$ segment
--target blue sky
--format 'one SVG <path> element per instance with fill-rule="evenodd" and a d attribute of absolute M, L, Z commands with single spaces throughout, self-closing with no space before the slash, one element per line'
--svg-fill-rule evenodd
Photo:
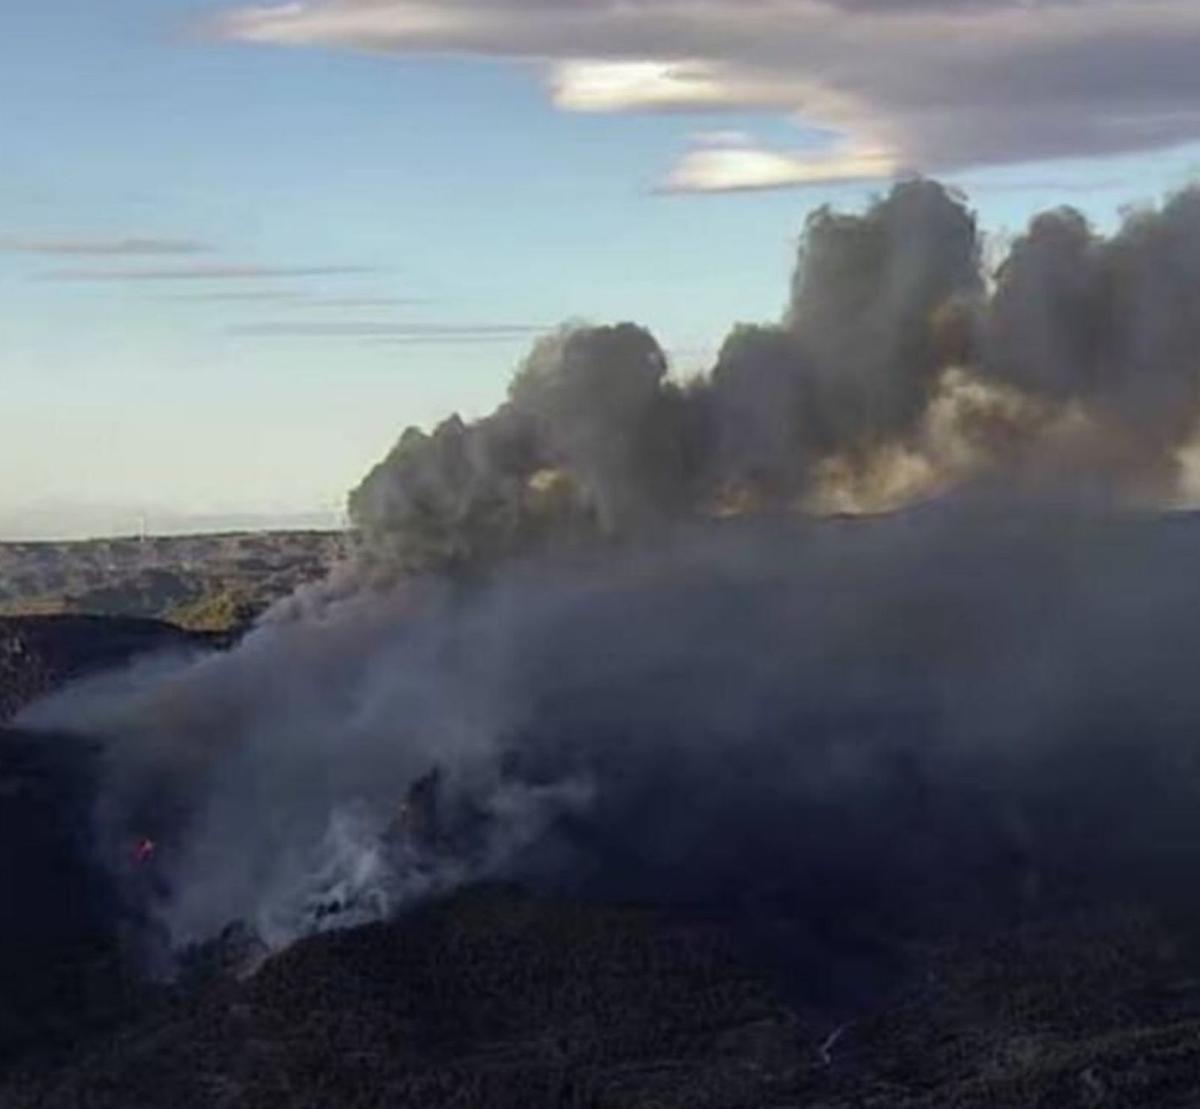
<path fill-rule="evenodd" d="M 619 103 L 620 111 L 578 110 L 589 88 L 547 45 L 422 43 L 326 41 L 329 10 L 355 9 L 363 0 L 288 5 L 286 12 L 326 17 L 301 45 L 269 41 L 283 32 L 212 33 L 213 6 L 178 0 L 16 0 L 0 42 L 0 364 L 5 390 L 0 425 L 0 537 L 132 530 L 144 512 L 152 528 L 317 513 L 332 521 L 345 492 L 409 423 L 429 424 L 453 410 L 476 415 L 492 407 L 536 331 L 569 318 L 638 320 L 653 328 L 681 371 L 701 368 L 732 321 L 778 316 L 804 215 L 816 204 L 858 205 L 882 183 L 846 181 L 820 161 L 817 183 L 805 185 L 813 151 L 829 145 L 827 117 L 809 121 L 781 108 L 778 90 L 689 103 Z M 1200 155 L 1184 133 L 1150 150 L 1042 146 L 1050 158 L 962 148 L 897 126 L 933 169 L 967 186 L 985 227 L 1015 232 L 1033 210 L 1067 201 L 1110 223 L 1120 205 L 1147 202 L 1190 179 Z M 758 172 L 761 151 L 788 151 L 781 188 L 745 190 L 695 154 L 726 150 L 720 171 Z M 597 36 L 588 54 L 610 48 Z"/>

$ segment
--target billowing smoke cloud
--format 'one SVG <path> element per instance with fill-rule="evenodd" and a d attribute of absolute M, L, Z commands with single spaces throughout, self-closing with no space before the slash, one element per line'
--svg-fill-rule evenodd
<path fill-rule="evenodd" d="M 984 274 L 976 222 L 960 198 L 919 179 L 900 185 L 860 216 L 818 211 L 809 222 L 787 312 L 778 324 L 735 328 L 709 376 L 678 383 L 653 336 L 638 326 L 568 327 L 537 344 L 492 416 L 408 432 L 350 497 L 362 555 L 349 571 L 279 607 L 231 651 L 196 659 L 163 659 L 76 687 L 28 711 L 21 723 L 99 736 L 107 754 L 98 819 L 104 857 L 177 945 L 245 920 L 272 946 L 310 930 L 375 917 L 462 882 L 497 876 L 579 893 L 701 902 L 738 913 L 798 913 L 816 933 L 888 938 L 958 918 L 1182 889 L 1200 846 L 1200 692 L 1189 671 L 1200 642 L 1200 524 L 1111 507 L 1170 499 L 1195 417 L 1196 193 L 1186 192 L 1103 238 L 1072 212 L 1039 216 L 995 275 Z M 879 505 L 958 490 L 935 504 L 857 520 L 819 519 L 813 507 Z M 129 845 L 155 842 L 152 861 Z"/>
<path fill-rule="evenodd" d="M 375 561 L 413 568 L 491 565 L 497 558 L 584 536 L 635 534 L 666 519 L 699 519 L 751 507 L 784 509 L 804 504 L 879 507 L 969 482 L 1071 485 L 1112 501 L 1178 499 L 1179 455 L 1192 439 L 1199 405 L 1195 302 L 1200 295 L 1200 191 L 1184 191 L 1159 209 L 1133 213 L 1111 238 L 1095 233 L 1081 214 L 1065 209 L 1037 216 L 994 275 L 985 271 L 980 231 L 963 198 L 928 180 L 904 181 L 860 215 L 818 210 L 808 220 L 785 318 L 777 324 L 738 326 L 726 341 L 710 375 L 688 383 L 674 381 L 655 338 L 638 326 L 570 327 L 538 344 L 514 378 L 507 401 L 494 415 L 470 425 L 451 419 L 430 436 L 412 430 L 351 496 L 351 515 Z"/>
<path fill-rule="evenodd" d="M 478 567 L 529 548 L 535 542 L 564 542 L 574 537 L 632 532 L 695 504 L 703 444 L 698 412 L 685 391 L 667 379 L 667 358 L 653 337 L 640 327 L 626 324 L 604 328 L 567 328 L 538 342 L 512 382 L 508 400 L 494 415 L 467 426 L 455 416 L 428 436 L 416 429 L 406 431 L 393 451 L 350 496 L 350 512 L 365 542 L 367 559 L 407 569 Z"/>
<path fill-rule="evenodd" d="M 1034 395 L 1045 395 L 1062 404 L 1073 404 L 1119 439 L 1126 464 L 1170 473 L 1176 451 L 1194 434 L 1200 398 L 1200 320 L 1193 309 L 1200 297 L 1200 191 L 1193 189 L 1171 198 L 1160 211 L 1134 213 L 1109 240 L 1097 236 L 1078 213 L 1069 210 L 1047 213 L 1035 219 L 1000 271 L 987 324 L 986 371 Z"/>
<path fill-rule="evenodd" d="M 862 216 L 840 215 L 822 208 L 809 219 L 786 321 L 776 328 L 747 328 L 733 332 L 711 376 L 722 457 L 717 481 L 786 501 L 805 492 L 817 462 L 844 454 L 864 457 L 881 445 L 909 439 L 921 420 L 945 363 L 935 325 L 939 313 L 978 295 L 981 285 L 978 237 L 974 220 L 961 204 L 934 182 L 914 181 L 899 186 Z"/>

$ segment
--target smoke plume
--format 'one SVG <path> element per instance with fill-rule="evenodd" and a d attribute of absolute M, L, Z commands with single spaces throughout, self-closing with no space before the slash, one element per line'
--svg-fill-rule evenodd
<path fill-rule="evenodd" d="M 1103 237 L 1068 210 L 1038 216 L 995 274 L 984 273 L 979 229 L 962 199 L 930 181 L 906 181 L 859 216 L 819 211 L 809 220 L 788 310 L 780 323 L 735 328 L 709 376 L 680 383 L 652 334 L 635 325 L 566 328 L 535 346 L 494 415 L 407 432 L 349 498 L 361 556 L 327 584 L 283 603 L 227 653 L 156 659 L 76 686 L 26 712 L 23 725 L 81 732 L 103 741 L 106 765 L 96 819 L 104 861 L 176 946 L 208 937 L 238 919 L 276 946 L 308 931 L 380 916 L 459 883 L 496 876 L 570 893 L 703 903 L 744 914 L 799 913 L 817 934 L 880 938 L 1094 896 L 1166 896 L 1200 853 L 1200 688 L 1189 673 L 1200 646 L 1200 522 L 1146 510 L 1175 502 L 1195 420 L 1200 193 L 1185 192 Z M 940 500 L 855 520 L 819 514 L 931 498 Z M 153 864 L 130 860 L 130 843 L 154 841 Z"/>
<path fill-rule="evenodd" d="M 469 425 L 452 418 L 429 436 L 412 429 L 351 495 L 350 511 L 369 557 L 408 570 L 476 567 L 574 540 L 641 534 L 665 521 L 696 520 L 740 511 L 805 507 L 878 508 L 963 485 L 985 483 L 1074 490 L 1107 503 L 1175 504 L 1181 495 L 1180 454 L 1194 438 L 1197 410 L 1197 316 L 1191 309 L 1200 295 L 1200 192 L 1188 189 L 1155 210 L 1136 211 L 1108 238 L 1096 232 L 1080 214 L 1066 208 L 1036 216 L 995 273 L 984 272 L 981 233 L 963 198 L 930 180 L 904 181 L 860 215 L 818 210 L 808 219 L 785 318 L 775 325 L 740 325 L 730 333 L 709 376 L 676 382 L 654 337 L 637 326 L 570 327 L 538 344 L 513 379 L 507 401 L 492 415 Z"/>

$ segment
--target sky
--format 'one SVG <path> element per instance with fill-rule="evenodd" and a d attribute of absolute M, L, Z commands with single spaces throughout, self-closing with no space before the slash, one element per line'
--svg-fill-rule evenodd
<path fill-rule="evenodd" d="M 731 323 L 779 317 L 805 216 L 819 204 L 858 208 L 901 173 L 926 172 L 961 186 L 996 241 L 1017 233 L 1034 211 L 1067 202 L 1107 226 L 1124 206 L 1149 204 L 1200 176 L 1200 4 L 1187 0 L 311 0 L 262 5 L 166 0 L 10 0 L 0 25 L 0 539 L 338 522 L 345 494 L 406 426 L 491 410 L 533 339 L 565 320 L 635 320 L 653 329 L 681 375 L 704 369 Z"/>

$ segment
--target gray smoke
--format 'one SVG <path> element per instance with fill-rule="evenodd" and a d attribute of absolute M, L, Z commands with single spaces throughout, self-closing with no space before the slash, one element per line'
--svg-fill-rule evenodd
<path fill-rule="evenodd" d="M 1128 897 L 1187 891 L 1200 848 L 1200 691 L 1190 674 L 1200 642 L 1199 522 L 963 503 L 862 521 L 728 523 L 586 560 L 524 563 L 482 585 L 455 588 L 431 583 L 384 595 L 366 592 L 259 626 L 232 652 L 156 663 L 82 684 L 27 713 L 22 724 L 105 736 L 108 766 L 99 821 L 109 862 L 137 888 L 128 846 L 147 835 L 159 844 L 154 886 L 140 891 L 176 945 L 204 938 L 241 919 L 275 946 L 315 929 L 379 916 L 467 880 L 502 877 L 575 894 L 679 900 L 747 911 L 796 911 L 879 937 L 981 911 L 1014 914 L 1098 892 Z M 415 794 L 436 782 L 436 812 L 405 813 Z"/>
<path fill-rule="evenodd" d="M 702 902 L 736 912 L 798 911 L 816 927 L 874 936 L 1092 896 L 1156 896 L 1186 888 L 1200 848 L 1200 689 L 1189 674 L 1200 645 L 1200 522 L 1130 509 L 1174 497 L 1197 406 L 1191 338 L 1200 246 L 1194 237 L 1200 194 L 1186 192 L 1103 238 L 1074 213 L 1039 216 L 995 276 L 982 273 L 979 235 L 964 202 L 931 181 L 904 182 L 860 216 L 819 212 L 809 220 L 789 309 L 780 324 L 736 328 L 707 378 L 677 383 L 656 340 L 639 326 L 569 327 L 537 344 L 495 414 L 470 424 L 452 417 L 430 434 L 411 429 L 350 497 L 362 552 L 356 566 L 275 610 L 228 653 L 158 660 L 76 686 L 25 713 L 22 724 L 99 736 L 106 755 L 97 823 L 104 859 L 177 944 L 204 938 L 241 919 L 275 946 L 311 930 L 372 918 L 459 883 L 496 876 L 575 893 Z M 877 504 L 935 492 L 940 502 L 852 521 L 807 514 L 820 501 Z M 128 847 L 148 836 L 159 845 L 152 866 L 134 867 Z"/>
<path fill-rule="evenodd" d="M 667 379 L 667 358 L 650 333 L 630 323 L 613 327 L 567 328 L 538 342 L 513 379 L 507 402 L 490 416 L 469 425 L 454 416 L 429 435 L 409 428 L 389 456 L 350 494 L 350 513 L 364 542 L 365 562 L 406 570 L 478 568 L 549 543 L 636 532 L 667 518 L 685 513 L 696 500 L 701 430 L 686 391 Z"/>
<path fill-rule="evenodd" d="M 1177 451 L 1195 433 L 1200 384 L 1198 356 L 1200 323 L 1194 308 L 1200 297 L 1200 192 L 1192 188 L 1170 199 L 1160 210 L 1133 213 L 1110 239 L 1097 236 L 1078 213 L 1066 209 L 1037 216 L 1001 268 L 986 324 L 985 371 L 996 378 L 1061 405 L 1076 405 L 1080 412 L 1119 438 L 1122 457 L 1109 461 L 1137 480 L 1144 475 L 1163 484 L 1173 479 Z"/>
<path fill-rule="evenodd" d="M 821 506 L 878 508 L 963 485 L 985 483 L 1068 486 L 1108 502 L 1175 503 L 1183 496 L 1181 455 L 1193 442 L 1198 406 L 1197 317 L 1192 308 L 1200 295 L 1200 191 L 1185 190 L 1157 209 L 1130 213 L 1113 236 L 1102 236 L 1078 213 L 1066 208 L 1037 216 L 993 275 L 984 270 L 981 234 L 964 198 L 927 179 L 902 182 L 860 215 L 818 210 L 808 219 L 787 310 L 779 324 L 740 325 L 730 333 L 710 374 L 689 383 L 672 380 L 665 354 L 650 334 L 637 326 L 569 327 L 539 343 L 515 376 L 507 400 L 493 415 L 471 424 L 450 420 L 429 437 L 412 429 L 351 496 L 351 514 L 370 561 L 407 570 L 488 567 L 501 558 L 607 536 L 638 535 L 667 521 L 693 520 L 752 510 Z"/>

